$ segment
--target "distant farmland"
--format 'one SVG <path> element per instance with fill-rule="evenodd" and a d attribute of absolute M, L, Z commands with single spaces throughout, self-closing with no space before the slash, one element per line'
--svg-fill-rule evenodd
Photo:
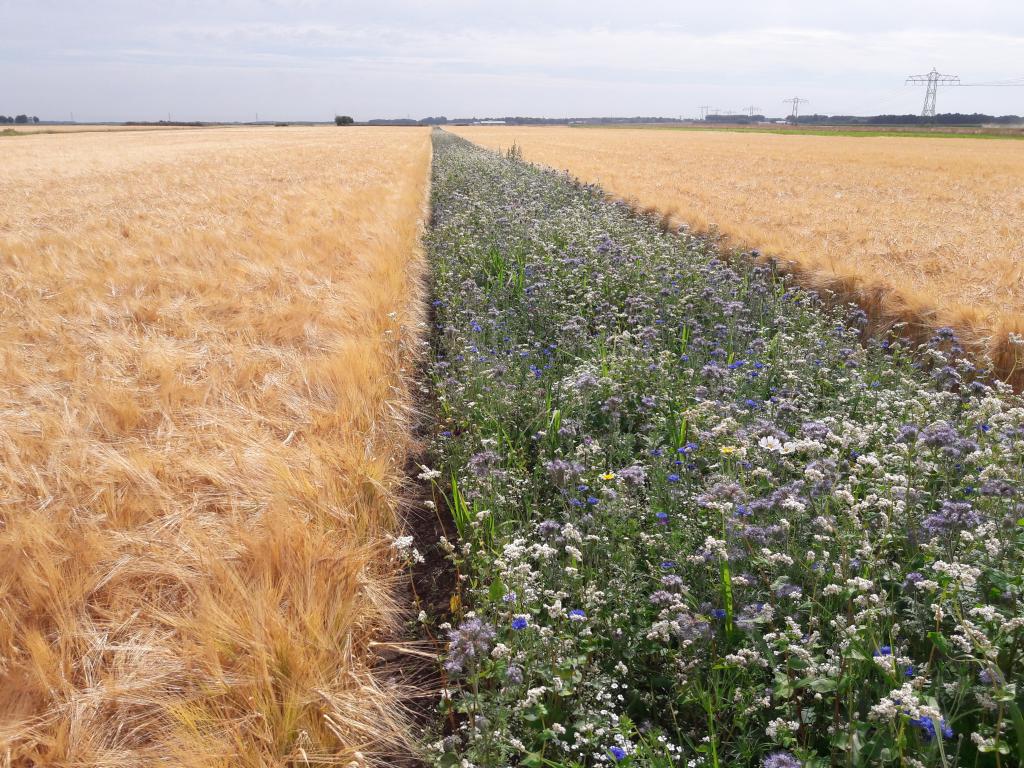
<path fill-rule="evenodd" d="M 427 130 L 317 128 L 183 130 L 28 136 L 5 142 L 0 170 L 0 360 L 0 752 L 2 765 L 123 765 L 242 766 L 370 763 L 408 743 L 395 698 L 370 672 L 370 641 L 393 628 L 397 612 L 390 589 L 399 566 L 390 541 L 400 526 L 397 501 L 410 439 L 408 383 L 422 309 L 420 231 L 425 212 L 430 150 Z"/>
<path fill-rule="evenodd" d="M 494 149 L 519 144 L 526 159 L 569 172 L 641 207 L 652 207 L 697 231 L 721 233 L 735 246 L 756 248 L 787 263 L 810 284 L 837 289 L 887 320 L 908 320 L 922 333 L 941 324 L 956 327 L 977 350 L 988 350 L 1002 374 L 1013 372 L 1015 348 L 1007 342 L 1009 332 L 1024 333 L 1024 147 L 1016 141 L 952 140 L 917 138 L 791 136 L 749 132 L 497 127 L 452 128 L 457 134 Z"/>

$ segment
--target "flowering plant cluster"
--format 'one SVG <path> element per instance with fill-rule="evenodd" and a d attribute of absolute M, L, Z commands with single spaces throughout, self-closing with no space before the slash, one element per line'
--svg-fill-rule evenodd
<path fill-rule="evenodd" d="M 438 132 L 434 159 L 432 252 L 435 325 L 431 376 L 438 407 L 432 482 L 458 526 L 458 540 L 443 541 L 458 573 L 459 591 L 446 632 L 444 731 L 431 747 L 439 766 L 922 766 L 1024 765 L 1024 497 L 1024 403 L 1000 386 L 985 384 L 946 329 L 913 353 L 897 340 L 862 339 L 863 313 L 853 308 L 831 309 L 763 264 L 721 261 L 711 246 L 682 232 L 668 233 L 592 188 Z"/>

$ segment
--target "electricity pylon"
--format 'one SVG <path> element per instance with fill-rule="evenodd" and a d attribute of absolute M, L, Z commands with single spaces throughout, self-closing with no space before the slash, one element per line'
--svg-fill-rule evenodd
<path fill-rule="evenodd" d="M 958 76 L 941 74 L 934 68 L 927 74 L 910 76 L 905 81 L 905 85 L 925 85 L 927 88 L 921 116 L 927 118 L 934 118 L 936 114 L 936 98 L 939 85 L 958 85 L 960 81 Z"/>

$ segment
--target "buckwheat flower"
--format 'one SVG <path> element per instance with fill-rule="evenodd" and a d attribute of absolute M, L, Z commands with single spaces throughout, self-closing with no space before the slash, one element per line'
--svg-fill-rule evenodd
<path fill-rule="evenodd" d="M 441 476 L 441 472 L 430 468 L 421 464 L 419 469 L 423 470 L 417 476 L 419 480 L 430 481 L 435 480 Z"/>
<path fill-rule="evenodd" d="M 785 598 L 798 599 L 802 596 L 802 589 L 800 586 L 792 584 L 785 584 L 777 589 L 776 594 L 778 598 L 783 599 Z"/>
<path fill-rule="evenodd" d="M 491 651 L 491 657 L 495 659 L 499 659 L 504 657 L 508 655 L 510 651 L 509 647 L 502 643 L 498 643 Z"/>

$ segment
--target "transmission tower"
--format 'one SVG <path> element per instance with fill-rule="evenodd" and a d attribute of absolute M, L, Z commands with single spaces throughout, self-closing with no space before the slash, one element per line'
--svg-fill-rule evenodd
<path fill-rule="evenodd" d="M 796 121 L 799 116 L 799 105 L 802 103 L 808 103 L 808 100 L 797 97 L 787 99 L 783 99 L 782 102 L 791 104 L 791 111 L 789 117 Z"/>
<path fill-rule="evenodd" d="M 705 120 L 708 114 L 708 110 L 710 109 L 710 105 L 701 105 L 700 108 L 701 116 L 701 120 Z"/>
<path fill-rule="evenodd" d="M 755 115 L 761 114 L 761 108 L 757 106 L 749 106 L 745 107 L 741 110 L 751 117 Z"/>
<path fill-rule="evenodd" d="M 934 67 L 928 74 L 910 76 L 905 80 L 905 85 L 925 85 L 927 88 L 921 117 L 934 118 L 936 114 L 936 98 L 939 85 L 959 85 L 960 81 L 958 76 L 940 74 Z"/>

